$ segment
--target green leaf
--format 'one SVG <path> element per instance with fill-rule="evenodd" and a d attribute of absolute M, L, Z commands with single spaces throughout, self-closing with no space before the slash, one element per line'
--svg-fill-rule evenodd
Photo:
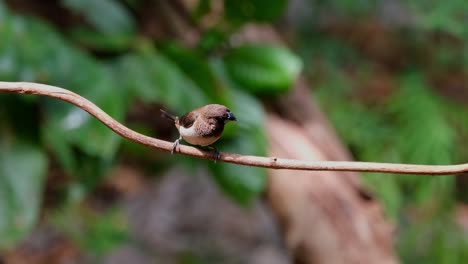
<path fill-rule="evenodd" d="M 194 11 L 194 15 L 196 19 L 198 19 L 209 13 L 211 10 L 211 0 L 199 0 L 195 10 Z"/>
<path fill-rule="evenodd" d="M 132 18 L 131 14 L 125 9 L 119 1 L 113 0 L 101 0 L 97 1 L 91 0 L 62 0 L 63 5 L 72 10 L 84 16 L 86 20 L 102 33 L 110 35 L 119 35 L 133 32 L 135 27 L 135 23 Z"/>
<path fill-rule="evenodd" d="M 4 22 L 8 15 L 8 13 L 5 5 L 3 0 L 0 0 L 0 21 Z"/>
<path fill-rule="evenodd" d="M 71 203 L 62 210 L 58 210 L 55 214 L 50 217 L 52 222 L 68 237 L 72 239 L 78 246 L 87 252 L 96 255 L 101 256 L 118 247 L 130 242 L 127 217 L 124 211 L 118 207 L 102 210 L 102 208 L 98 210 L 89 209 L 83 206 L 79 203 Z"/>
<path fill-rule="evenodd" d="M 126 109 L 127 92 L 112 79 L 112 72 L 108 70 L 106 65 L 99 63 L 89 56 L 75 48 L 65 41 L 51 28 L 40 21 L 33 19 L 26 19 L 19 17 L 12 17 L 10 23 L 5 23 L 8 43 L 5 51 L 0 46 L 0 66 L 3 58 L 8 57 L 9 52 L 14 51 L 8 60 L 13 71 L 8 74 L 16 80 L 28 80 L 45 82 L 67 88 L 74 91 L 95 103 L 117 120 L 122 120 Z M 46 119 L 42 124 L 41 133 L 44 137 L 49 144 L 53 139 L 60 143 L 50 145 L 58 158 L 67 170 L 74 167 L 69 155 L 64 156 L 60 154 L 69 153 L 66 149 L 72 146 L 76 147 L 91 155 L 107 159 L 112 158 L 116 151 L 120 138 L 102 124 L 83 111 L 72 105 L 53 99 L 47 99 L 41 98 L 42 105 L 45 109 Z M 54 128 L 53 134 L 47 130 Z M 77 75 L 76 69 L 80 69 Z M 68 146 L 64 146 L 65 142 Z"/>
<path fill-rule="evenodd" d="M 415 26 L 425 30 L 439 32 L 446 32 L 455 36 L 465 39 L 468 37 L 468 31 L 465 25 L 467 20 L 468 2 L 463 0 L 456 0 L 445 3 L 440 1 L 428 0 L 426 1 L 410 1 L 408 4 L 408 9 L 412 11 L 414 18 Z"/>
<path fill-rule="evenodd" d="M 197 48 L 203 52 L 208 54 L 214 50 L 222 46 L 226 41 L 229 36 L 225 33 L 215 29 L 210 29 L 203 32 L 198 43 Z"/>
<path fill-rule="evenodd" d="M 220 150 L 224 152 L 228 152 L 239 153 L 249 155 L 257 155 L 264 156 L 266 153 L 266 138 L 263 130 L 264 116 L 263 106 L 253 97 L 249 94 L 237 88 L 236 83 L 231 81 L 222 62 L 218 60 L 213 60 L 211 64 L 213 70 L 220 79 L 219 80 L 226 91 L 226 98 L 229 98 L 228 105 L 238 119 L 238 122 L 227 125 L 225 133 L 220 141 L 221 145 Z M 211 163 L 209 168 L 213 171 L 214 178 L 224 192 L 225 192 L 232 198 L 242 204 L 247 204 L 254 198 L 264 190 L 266 179 L 266 170 L 262 168 L 249 167 L 223 163 Z"/>
<path fill-rule="evenodd" d="M 390 106 L 390 110 L 392 114 L 396 115 L 396 120 L 400 128 L 399 132 L 402 139 L 398 146 L 403 156 L 403 160 L 410 163 L 431 164 L 449 164 L 453 163 L 453 157 L 455 150 L 455 136 L 454 131 L 449 122 L 443 113 L 442 104 L 435 95 L 431 93 L 430 89 L 425 82 L 423 76 L 417 73 L 411 73 L 403 76 L 400 90 L 392 99 Z M 408 141 L 412 143 L 409 146 Z"/>
<path fill-rule="evenodd" d="M 255 93 L 268 94 L 288 91 L 291 86 L 294 82 L 301 70 L 302 64 L 299 58 L 287 49 L 280 47 L 263 44 L 249 44 L 232 50 L 226 57 L 225 60 L 228 70 L 233 79 L 243 85 L 246 90 Z"/>
<path fill-rule="evenodd" d="M 442 104 L 434 94 L 432 94 L 423 77 L 419 72 L 412 72 L 404 75 L 401 80 L 401 86 L 399 92 L 394 96 L 389 104 L 390 109 L 399 128 L 397 132 L 400 139 L 396 145 L 401 156 L 401 162 L 407 163 L 426 164 L 436 165 L 437 164 L 449 164 L 453 163 L 456 146 L 455 133 L 448 120 L 443 114 Z M 400 184 L 406 192 L 407 197 L 419 202 L 426 200 L 431 197 L 435 193 L 441 194 L 443 193 L 447 194 L 452 192 L 455 182 L 453 177 L 445 177 L 425 179 L 414 176 L 403 176 L 398 178 Z"/>
<path fill-rule="evenodd" d="M 212 171 L 216 182 L 226 194 L 237 202 L 244 205 L 248 205 L 251 200 L 259 195 L 264 190 L 266 182 L 266 170 L 262 168 L 258 168 L 224 163 L 217 163 L 209 166 Z M 235 152 L 235 148 L 230 149 L 226 148 L 226 150 Z"/>
<path fill-rule="evenodd" d="M 97 50 L 102 50 L 106 52 L 117 51 L 122 51 L 129 48 L 132 43 L 134 39 L 134 35 L 126 33 L 116 34 L 108 35 L 110 34 L 103 34 L 99 32 L 85 28 L 79 27 L 81 28 L 73 28 L 70 33 L 71 37 L 72 38 L 81 45 Z"/>
<path fill-rule="evenodd" d="M 152 50 L 146 50 L 136 54 L 130 55 L 125 57 L 120 61 L 117 69 L 123 79 L 121 81 L 134 95 L 146 102 L 156 102 L 165 104 L 181 113 L 186 112 L 205 104 L 208 102 L 208 98 L 194 81 L 187 76 L 174 62 L 162 55 Z"/>
<path fill-rule="evenodd" d="M 43 142 L 53 151 L 56 157 L 60 164 L 66 172 L 70 173 L 71 175 L 77 171 L 77 165 L 71 144 L 67 140 L 67 139 L 63 134 L 60 128 L 56 127 L 57 123 L 51 122 L 46 122 L 42 127 L 41 134 Z"/>
<path fill-rule="evenodd" d="M 241 204 L 248 204 L 252 199 L 260 194 L 264 190 L 266 181 L 266 170 L 263 168 L 259 168 L 247 166 L 242 166 L 226 163 L 210 163 L 210 169 L 212 170 L 214 178 L 224 192 Z M 222 142 L 222 152 L 240 153 L 248 155 L 264 155 L 264 148 L 260 147 L 264 144 L 264 133 L 260 128 L 244 131 L 238 134 L 244 136 Z"/>
<path fill-rule="evenodd" d="M 177 65 L 184 73 L 188 77 L 196 83 L 198 87 L 202 89 L 207 95 L 213 96 L 216 91 L 217 84 L 213 73 L 207 60 L 195 51 L 192 49 L 188 49 L 182 46 L 175 43 L 170 44 L 166 45 L 162 49 L 165 55 Z"/>
<path fill-rule="evenodd" d="M 48 118 L 48 122 L 52 122 L 50 127 L 58 128 L 57 135 L 65 138 L 63 139 L 70 144 L 77 146 L 86 153 L 93 156 L 98 156 L 105 159 L 111 159 L 117 151 L 121 138 L 99 121 L 80 108 L 60 101 L 48 99 L 43 102 Z M 83 69 L 88 79 L 83 79 L 78 76 L 69 76 L 68 85 L 62 85 L 81 95 L 97 105 L 112 117 L 117 120 L 122 120 L 127 109 L 126 92 L 118 85 L 111 80 L 108 72 L 91 62 L 80 62 L 78 59 L 75 64 L 85 64 Z M 43 129 L 47 129 L 49 125 L 45 125 Z"/>
<path fill-rule="evenodd" d="M 326 14 L 327 13 L 331 13 L 335 15 L 351 17 L 362 17 L 367 16 L 370 14 L 378 13 L 377 9 L 379 6 L 378 1 L 374 0 L 330 0 L 326 1 L 314 1 L 314 11 Z"/>
<path fill-rule="evenodd" d="M 0 142 L 0 243 L 0 247 L 7 247 L 24 237 L 34 224 L 35 224 L 40 207 L 42 190 L 47 164 L 47 160 L 45 155 L 40 149 L 33 145 L 25 143 L 13 142 Z"/>
<path fill-rule="evenodd" d="M 251 21 L 251 20 L 261 22 L 270 22 L 278 18 L 282 14 L 285 9 L 287 2 L 286 0 L 224 0 L 224 6 L 226 18 L 232 22 L 237 23 L 245 23 Z"/>
<path fill-rule="evenodd" d="M 24 30 L 23 34 L 16 33 L 13 39 L 19 43 L 16 47 L 21 57 L 17 58 L 22 72 L 32 72 L 31 77 L 26 79 L 43 79 L 52 84 L 67 88 L 81 95 L 96 104 L 117 120 L 122 120 L 127 106 L 127 92 L 112 79 L 112 72 L 108 70 L 107 66 L 98 62 L 88 55 L 73 47 L 65 41 L 51 28 L 37 20 L 16 18 L 13 24 L 23 24 Z M 119 144 L 120 138 L 101 123 L 82 110 L 72 105 L 53 99 L 42 99 L 42 105 L 44 106 L 46 115 L 42 135 L 46 134 L 50 128 L 54 128 L 55 140 L 76 146 L 91 155 L 108 159 L 114 156 Z M 72 163 L 70 158 L 63 158 L 69 161 L 62 160 L 63 164 L 69 164 L 64 167 L 70 168 Z M 52 147 L 53 151 L 63 154 L 65 147 L 61 145 L 61 151 Z M 27 74 L 19 72 L 18 79 Z M 76 69 L 80 69 L 80 73 L 76 74 Z M 58 155 L 58 159 L 62 159 L 62 155 Z M 57 143 L 50 146 L 59 146 Z"/>

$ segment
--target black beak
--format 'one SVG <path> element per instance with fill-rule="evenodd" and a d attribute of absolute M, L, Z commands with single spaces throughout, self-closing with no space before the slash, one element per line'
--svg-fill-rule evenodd
<path fill-rule="evenodd" d="M 237 121 L 237 118 L 230 112 L 228 112 L 228 120 L 233 121 Z"/>

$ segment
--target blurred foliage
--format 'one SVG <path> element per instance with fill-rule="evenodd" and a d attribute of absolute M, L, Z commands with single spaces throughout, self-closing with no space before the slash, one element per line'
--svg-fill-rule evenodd
<path fill-rule="evenodd" d="M 287 91 L 289 86 L 300 71 L 302 65 L 299 59 L 293 54 L 283 48 L 263 45 L 253 45 L 248 45 L 232 50 L 226 57 L 226 65 L 232 77 L 247 89 L 254 93 L 262 93 L 266 94 L 274 92 L 283 92 Z"/>
<path fill-rule="evenodd" d="M 270 22 L 275 19 L 282 15 L 287 2 L 286 0 L 257 0 L 253 1 L 249 0 L 224 0 L 225 15 L 227 19 L 235 23 L 258 22 Z"/>
<path fill-rule="evenodd" d="M 38 213 L 41 199 L 41 194 L 46 168 L 46 158 L 43 152 L 36 146 L 25 143 L 1 141 L 0 146 L 0 184 L 0 235 L 2 239 L 0 242 L 0 247 L 6 246 L 25 235 L 30 226 L 34 224 Z M 28 163 L 28 167 L 23 165 Z"/>
<path fill-rule="evenodd" d="M 234 1 L 225 1 L 225 20 L 222 26 L 210 28 L 203 32 L 197 48 L 189 48 L 171 39 L 155 40 L 140 33 L 139 22 L 135 16 L 135 10 L 144 8 L 142 1 L 117 1 L 62 0 L 57 4 L 70 19 L 67 25 L 56 24 L 56 20 L 14 11 L 0 0 L 0 81 L 28 81 L 46 83 L 69 89 L 89 99 L 117 120 L 123 122 L 134 104 L 162 105 L 178 115 L 209 103 L 222 103 L 231 108 L 240 122 L 226 126 L 225 135 L 218 145 L 220 150 L 255 155 L 265 155 L 266 144 L 263 128 L 263 106 L 253 95 L 260 92 L 264 94 L 288 91 L 301 69 L 300 59 L 284 47 L 262 44 L 234 46 L 229 43 L 229 36 L 242 24 L 254 21 L 269 22 L 279 17 L 285 9 L 286 1 L 244 1 L 239 5 Z M 48 165 L 72 178 L 65 189 L 65 200 L 60 205 L 61 209 L 54 218 L 61 228 L 75 238 L 82 247 L 99 254 L 125 238 L 126 231 L 110 224 L 114 216 L 95 216 L 90 213 L 84 215 L 72 209 L 100 183 L 122 154 L 120 150 L 122 139 L 84 111 L 66 103 L 48 98 L 0 94 L 0 248 L 11 247 L 24 237 L 37 221 L 41 206 L 41 201 Z M 188 166 L 208 166 L 221 189 L 238 202 L 246 205 L 264 189 L 266 170 L 207 161 L 194 163 L 185 158 L 174 156 Z M 211 10 L 211 1 L 201 1 L 193 16 L 201 18 Z M 134 124 L 140 131 L 151 132 L 150 124 Z"/>
<path fill-rule="evenodd" d="M 52 222 L 57 226 L 69 237 L 78 244 L 78 246 L 87 252 L 91 252 L 98 257 L 111 250 L 117 245 L 129 242 L 130 240 L 126 216 L 122 210 L 118 208 L 112 208 L 97 212 L 81 206 L 75 203 L 69 203 L 66 207 L 51 216 Z"/>
<path fill-rule="evenodd" d="M 468 88 L 468 62 L 467 58 L 468 38 L 466 24 L 468 17 L 467 1 L 438 2 L 434 1 L 348 1 L 344 0 L 324 1 L 311 1 L 314 15 L 307 20 L 307 27 L 298 26 L 302 32 L 299 50 L 305 60 L 308 75 L 312 78 L 315 92 L 323 109 L 332 121 L 340 136 L 349 147 L 357 160 L 404 163 L 437 164 L 465 163 L 468 159 L 468 154 L 462 146 L 468 145 L 468 99 L 466 92 Z M 457 192 L 466 192 L 466 186 L 457 185 L 454 177 L 428 177 L 401 175 L 390 176 L 378 173 L 369 173 L 364 176 L 365 182 L 384 204 L 387 213 L 398 225 L 397 247 L 404 263 L 468 263 L 468 249 L 467 238 L 456 218 L 458 199 Z"/>
<path fill-rule="evenodd" d="M 265 43 L 234 45 L 231 38 L 241 26 L 251 22 L 270 23 L 278 21 L 287 9 L 288 0 L 226 0 L 222 1 L 200 0 L 192 12 L 192 23 L 203 21 L 220 2 L 224 6 L 220 20 L 203 29 L 193 48 L 168 38 L 159 40 L 151 35 L 136 11 L 147 8 L 142 0 L 61 0 L 59 4 L 64 16 L 70 16 L 62 26 L 57 18 L 15 11 L 0 0 L 0 80 L 41 82 L 63 87 L 83 95 L 119 121 L 124 121 L 135 104 L 162 105 L 178 115 L 201 105 L 214 102 L 226 104 L 238 116 L 238 123 L 228 125 L 219 146 L 220 150 L 255 155 L 265 155 L 266 142 L 263 130 L 264 111 L 256 96 L 286 94 L 302 68 L 301 58 L 285 48 Z M 467 139 L 468 135 L 468 99 L 466 95 L 468 75 L 468 0 L 444 1 L 308 0 L 301 3 L 313 8 L 300 7 L 300 12 L 308 12 L 296 29 L 301 35 L 294 43 L 302 57 L 320 104 L 335 126 L 340 136 L 358 160 L 412 163 L 447 164 L 468 161 Z M 38 220 L 48 170 L 58 169 L 72 179 L 65 189 L 65 199 L 51 218 L 83 248 L 98 255 L 128 240 L 127 228 L 118 209 L 99 214 L 77 206 L 103 179 L 120 158 L 125 155 L 150 160 L 153 173 L 161 173 L 160 160 L 149 158 L 151 151 L 128 147 L 123 151 L 121 138 L 83 111 L 66 103 L 41 97 L 0 94 L 0 249 L 11 247 L 23 238 Z M 452 177 L 392 176 L 374 173 L 365 175 L 364 180 L 384 204 L 387 214 L 399 225 L 397 247 L 404 263 L 468 263 L 468 243 L 454 216 L 458 201 L 455 191 L 460 188 Z M 262 169 L 198 161 L 176 156 L 170 159 L 183 162 L 188 170 L 207 165 L 222 190 L 241 204 L 247 204 L 264 189 L 266 172 Z M 147 134 L 154 132 L 150 123 L 131 126 Z M 198 260 L 188 256 L 180 262 L 198 264 Z M 301 17 L 293 13 L 293 20 Z"/>

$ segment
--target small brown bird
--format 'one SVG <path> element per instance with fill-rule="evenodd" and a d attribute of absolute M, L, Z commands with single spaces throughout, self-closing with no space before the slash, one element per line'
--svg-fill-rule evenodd
<path fill-rule="evenodd" d="M 214 149 L 216 155 L 215 160 L 219 159 L 219 153 L 216 148 L 210 145 L 217 141 L 221 136 L 223 132 L 225 124 L 230 121 L 237 121 L 236 117 L 231 112 L 226 106 L 217 104 L 209 104 L 191 111 L 180 117 L 171 114 L 161 109 L 162 115 L 167 118 L 173 121 L 181 136 L 173 143 L 172 153 L 174 152 L 182 139 L 191 144 L 205 147 L 207 146 Z"/>

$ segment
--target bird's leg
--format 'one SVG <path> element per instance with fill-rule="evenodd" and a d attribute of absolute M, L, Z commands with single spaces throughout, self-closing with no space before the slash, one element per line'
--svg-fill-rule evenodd
<path fill-rule="evenodd" d="M 180 140 L 182 140 L 182 139 L 181 135 L 173 144 L 171 152 L 172 155 L 176 149 L 179 145 L 180 144 Z"/>
<path fill-rule="evenodd" d="M 214 152 L 214 161 L 215 163 L 219 160 L 221 155 L 220 153 L 217 149 L 217 148 L 211 145 L 206 147 L 208 148 Z"/>

